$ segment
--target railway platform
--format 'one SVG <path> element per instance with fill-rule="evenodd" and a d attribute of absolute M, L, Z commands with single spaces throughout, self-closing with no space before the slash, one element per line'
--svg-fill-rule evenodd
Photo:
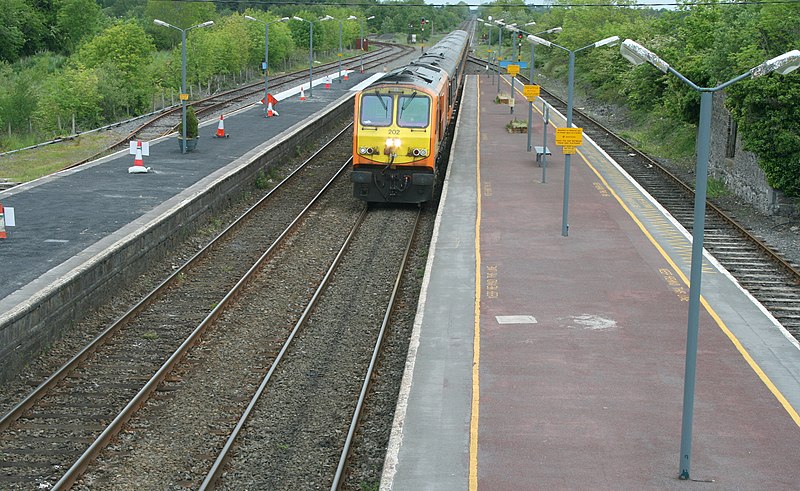
<path fill-rule="evenodd" d="M 130 267 L 131 262 L 167 239 L 171 233 L 225 199 L 224 194 L 241 185 L 244 179 L 255 178 L 254 167 L 266 168 L 272 160 L 294 152 L 316 129 L 309 129 L 311 124 L 354 95 L 358 85 L 378 74 L 351 72 L 347 81 L 335 81 L 336 72 L 316 74 L 313 95 L 305 82 L 305 100 L 300 100 L 300 86 L 273 95 L 280 101 L 274 108 L 280 115 L 265 119 L 264 105 L 255 104 L 225 115 L 224 124 L 227 138 L 214 138 L 218 127 L 218 117 L 201 122 L 197 149 L 183 155 L 173 134 L 150 142 L 150 155 L 144 157 L 144 166 L 152 168 L 147 174 L 129 174 L 128 169 L 135 161 L 127 149 L 89 163 L 29 182 L 0 192 L 0 203 L 15 210 L 16 226 L 8 229 L 8 238 L 0 241 L 0 382 L 13 374 L 34 354 L 58 338 L 60 326 L 86 311 L 89 295 L 108 287 L 114 276 Z M 351 104 L 348 110 L 341 109 L 343 117 L 352 116 Z M 324 83 L 329 76 L 334 80 L 326 90 Z M 281 153 L 274 150 L 281 146 L 292 145 Z"/>
<path fill-rule="evenodd" d="M 527 135 L 507 133 L 506 124 L 514 117 L 507 106 L 494 103 L 497 88 L 490 77 L 471 75 L 467 78 L 447 175 L 381 483 L 381 490 L 554 490 L 709 490 L 800 490 L 800 457 L 796 450 L 800 435 L 800 350 L 796 341 L 709 256 L 704 259 L 690 481 L 678 479 L 690 269 L 691 236 L 587 138 L 572 159 L 567 236 L 562 236 L 564 157 L 552 138 L 547 141 L 546 180 L 542 182 L 543 165 L 526 149 Z M 534 142 L 541 143 L 543 124 L 539 105 L 534 113 Z M 519 92 L 515 103 L 520 115 L 528 104 Z M 550 112 L 551 124 L 564 126 L 564 118 Z"/>

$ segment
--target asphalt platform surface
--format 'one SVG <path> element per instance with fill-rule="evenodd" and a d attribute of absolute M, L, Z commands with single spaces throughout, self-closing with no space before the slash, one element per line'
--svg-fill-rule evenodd
<path fill-rule="evenodd" d="M 565 159 L 549 128 L 547 174 L 526 149 L 527 134 L 509 134 L 504 127 L 513 118 L 507 105 L 496 104 L 497 87 L 488 76 L 470 76 L 467 80 L 449 168 L 383 474 L 381 490 L 489 490 L 800 490 L 800 350 L 796 341 L 708 255 L 704 262 L 689 480 L 679 480 L 689 287 L 690 235 L 587 138 L 572 158 L 567 236 L 562 235 Z M 542 145 L 541 105 L 537 103 L 533 128 L 536 145 Z M 519 92 L 516 97 L 516 118 L 527 117 L 527 103 Z M 555 125 L 565 121 L 551 114 Z"/>

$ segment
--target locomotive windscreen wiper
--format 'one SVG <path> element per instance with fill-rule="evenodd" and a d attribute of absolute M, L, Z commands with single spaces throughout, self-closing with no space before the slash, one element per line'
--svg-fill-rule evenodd
<path fill-rule="evenodd" d="M 385 102 L 386 101 L 383 101 L 382 97 L 378 91 L 377 89 L 375 92 L 375 95 L 381 103 L 386 113 L 387 112 L 388 114 L 388 108 Z"/>
<path fill-rule="evenodd" d="M 405 110 L 409 105 L 413 99 L 414 99 L 417 94 L 417 91 L 413 91 L 410 98 L 405 102 L 401 108 L 401 112 Z"/>

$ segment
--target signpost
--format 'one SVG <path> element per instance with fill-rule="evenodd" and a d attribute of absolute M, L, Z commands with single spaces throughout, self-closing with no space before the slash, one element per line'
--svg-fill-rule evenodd
<path fill-rule="evenodd" d="M 527 99 L 528 101 L 533 102 L 540 94 L 540 85 L 523 85 L 523 94 Z"/>
<path fill-rule="evenodd" d="M 508 64 L 507 67 L 507 73 L 511 76 L 510 103 L 510 114 L 514 114 L 514 103 L 515 93 L 514 84 L 516 75 L 518 75 L 520 71 L 520 66 L 516 64 Z"/>
<path fill-rule="evenodd" d="M 564 147 L 564 153 L 566 154 L 569 147 L 577 147 L 582 145 L 582 128 L 572 128 L 560 127 L 556 129 L 555 144 Z M 574 153 L 574 149 L 569 153 Z"/>

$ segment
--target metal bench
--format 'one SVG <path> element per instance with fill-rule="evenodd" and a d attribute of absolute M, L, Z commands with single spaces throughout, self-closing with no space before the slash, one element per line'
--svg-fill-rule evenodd
<path fill-rule="evenodd" d="M 536 155 L 536 162 L 541 163 L 542 157 L 545 155 L 551 155 L 549 148 L 541 146 L 534 146 L 534 148 Z"/>

